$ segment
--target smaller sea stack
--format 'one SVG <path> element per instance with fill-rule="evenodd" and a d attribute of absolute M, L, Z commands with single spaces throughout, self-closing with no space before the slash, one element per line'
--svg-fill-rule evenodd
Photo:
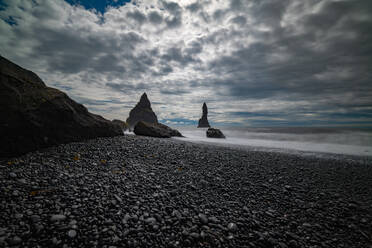
<path fill-rule="evenodd" d="M 208 113 L 208 109 L 206 103 L 204 102 L 202 109 L 202 117 L 199 119 L 198 128 L 205 128 L 210 127 L 207 117 Z"/>

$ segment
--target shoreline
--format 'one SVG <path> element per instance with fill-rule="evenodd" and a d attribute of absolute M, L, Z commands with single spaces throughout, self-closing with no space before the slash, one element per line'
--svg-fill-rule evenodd
<path fill-rule="evenodd" d="M 0 245 L 75 247 L 110 247 L 265 247 L 369 247 L 372 243 L 372 197 L 369 192 L 372 187 L 372 167 L 370 161 L 348 156 L 344 159 L 339 159 L 250 150 L 206 144 L 200 144 L 172 139 L 167 140 L 147 137 L 127 135 L 121 137 L 101 138 L 57 146 L 29 153 L 11 160 L 0 159 L 1 208 L 0 229 Z"/>
<path fill-rule="evenodd" d="M 361 155 L 343 154 L 326 152 L 308 151 L 298 150 L 286 148 L 275 148 L 260 146 L 256 146 L 233 144 L 227 144 L 210 142 L 183 140 L 183 138 L 173 137 L 170 139 L 177 141 L 200 145 L 215 147 L 219 147 L 233 150 L 235 149 L 243 151 L 252 152 L 274 153 L 290 155 L 302 157 L 305 157 L 324 159 L 346 160 L 350 160 L 362 163 L 370 163 L 372 166 L 372 156 Z"/>

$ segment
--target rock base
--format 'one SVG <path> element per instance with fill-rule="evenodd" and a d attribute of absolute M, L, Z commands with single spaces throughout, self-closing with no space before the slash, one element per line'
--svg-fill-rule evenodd
<path fill-rule="evenodd" d="M 209 138 L 225 138 L 225 137 L 221 130 L 214 128 L 208 128 L 207 133 L 206 131 L 206 136 Z"/>

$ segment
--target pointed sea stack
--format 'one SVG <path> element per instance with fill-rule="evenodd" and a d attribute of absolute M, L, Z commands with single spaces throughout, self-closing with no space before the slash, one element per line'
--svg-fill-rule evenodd
<path fill-rule="evenodd" d="M 92 114 L 82 105 L 74 101 L 63 92 L 53 88 L 47 87 L 41 79 L 36 74 L 21 67 L 0 56 L 0 135 L 1 139 L 0 146 L 0 157 L 6 157 L 17 156 L 27 152 L 50 146 L 93 138 L 100 137 L 110 137 L 120 135 L 124 134 L 118 126 L 98 115 Z"/>
<path fill-rule="evenodd" d="M 202 109 L 203 110 L 202 117 L 199 119 L 198 128 L 203 128 L 210 127 L 207 117 L 208 113 L 208 109 L 206 103 L 204 102 Z"/>
<path fill-rule="evenodd" d="M 151 104 L 146 94 L 147 93 L 143 93 L 140 100 L 134 108 L 130 111 L 129 116 L 126 121 L 130 128 L 131 129 L 136 125 L 138 121 L 144 121 L 148 123 L 158 123 L 158 120 L 156 115 L 153 111 L 151 107 Z"/>

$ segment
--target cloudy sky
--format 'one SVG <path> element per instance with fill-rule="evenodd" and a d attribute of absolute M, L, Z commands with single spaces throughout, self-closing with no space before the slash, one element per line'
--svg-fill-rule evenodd
<path fill-rule="evenodd" d="M 202 103 L 207 101 L 210 121 L 216 125 L 276 126 L 281 125 L 357 125 L 372 126 L 372 0 L 244 0 L 131 0 L 82 1 L 76 0 L 0 0 L 0 54 L 14 62 L 37 73 L 50 86 L 63 90 L 72 98 L 88 107 L 90 111 L 111 119 L 126 119 L 130 110 L 136 103 L 143 92 L 147 92 L 154 110 L 162 122 L 173 123 L 195 124 L 201 114 Z"/>

